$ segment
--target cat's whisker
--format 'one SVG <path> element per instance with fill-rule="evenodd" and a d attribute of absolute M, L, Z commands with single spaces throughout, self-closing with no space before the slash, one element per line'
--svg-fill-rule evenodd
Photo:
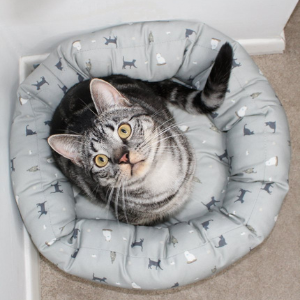
<path fill-rule="evenodd" d="M 122 181 L 122 195 L 123 203 L 122 203 L 124 215 L 127 225 L 129 222 L 127 217 L 126 208 L 126 202 L 124 188 L 125 190 L 124 185 L 124 181 Z"/>
<path fill-rule="evenodd" d="M 69 129 L 68 132 L 68 133 L 72 133 L 77 135 L 81 135 L 82 134 Z M 64 131 L 62 130 L 61 130 L 62 132 Z"/>
<path fill-rule="evenodd" d="M 177 125 L 175 124 L 173 124 L 167 127 L 162 130 L 156 130 L 155 133 L 155 135 L 153 131 L 151 135 L 148 136 L 152 138 L 152 139 L 155 138 L 169 130 L 175 127 L 177 127 Z"/>
<path fill-rule="evenodd" d="M 144 150 L 146 149 L 147 150 L 152 147 L 165 140 L 179 136 L 185 135 L 183 134 L 185 133 L 181 133 L 179 134 L 171 135 L 161 139 L 157 141 L 150 144 L 151 145 L 145 145 Z M 147 148 L 145 147 L 147 146 Z"/>
<path fill-rule="evenodd" d="M 159 148 L 159 150 L 156 155 L 162 154 L 165 153 L 169 153 L 174 154 L 174 151 L 171 149 Z"/>
<path fill-rule="evenodd" d="M 161 120 L 162 118 L 165 119 L 164 114 L 168 114 L 168 115 L 170 114 L 168 110 L 169 109 L 162 109 L 155 112 L 155 113 L 151 115 L 151 118 L 155 120 L 156 119 Z M 159 115 L 160 114 L 162 115 Z"/>
<path fill-rule="evenodd" d="M 163 110 L 159 110 L 155 113 L 151 115 L 152 118 L 156 118 L 158 115 L 158 114 L 162 113 L 161 114 L 165 113 L 169 113 L 170 112 L 166 109 L 161 109 Z"/>
<path fill-rule="evenodd" d="M 81 98 L 77 98 L 84 103 L 86 108 L 91 112 L 98 118 L 99 116 L 93 111 L 89 108 L 87 103 L 83 100 Z"/>
<path fill-rule="evenodd" d="M 138 147 L 138 149 L 139 149 L 146 146 L 154 140 L 161 135 L 166 131 L 168 131 L 166 130 L 162 132 L 158 132 L 160 131 L 154 133 L 154 132 L 147 137 L 148 138 L 144 140 Z M 167 129 L 169 130 L 172 128 Z"/>
<path fill-rule="evenodd" d="M 143 146 L 143 144 L 146 144 L 155 138 L 158 137 L 164 133 L 171 130 L 172 129 L 182 125 L 192 125 L 196 123 L 195 121 L 191 122 L 190 120 L 189 122 L 185 122 L 176 124 L 175 123 L 167 127 L 161 131 L 158 131 L 155 135 L 153 134 L 149 135 L 145 141 L 139 146 Z M 156 128 L 157 130 L 160 126 Z M 179 130 L 181 129 L 179 128 L 178 128 Z M 169 120 L 171 120 L 170 118 Z M 150 141 L 149 139 L 150 137 Z"/>
<path fill-rule="evenodd" d="M 118 211 L 118 203 L 119 189 L 120 189 L 118 186 L 117 191 L 117 193 L 115 198 L 114 201 L 115 215 L 118 222 L 119 224 Z"/>
<path fill-rule="evenodd" d="M 148 144 L 153 140 L 168 131 L 169 131 L 174 128 L 179 127 L 183 125 L 185 125 L 185 126 L 197 124 L 197 122 L 195 121 L 187 121 L 189 122 L 185 122 L 169 125 L 171 126 L 167 127 L 161 131 L 154 132 L 149 135 L 137 148 L 139 150 L 143 147 Z M 157 129 L 161 126 L 160 124 L 160 126 L 155 129 Z M 177 129 L 181 130 L 180 128 Z M 168 119 L 171 120 L 173 119 Z"/>
<path fill-rule="evenodd" d="M 174 124 L 169 126 L 170 127 L 167 127 L 163 130 L 159 132 L 162 133 L 169 131 L 169 130 L 177 127 L 180 131 L 181 130 L 180 127 L 181 126 L 185 125 L 185 126 L 189 125 L 193 125 L 197 123 L 198 122 L 193 121 L 193 122 L 191 121 L 187 121 L 189 122 L 175 123 Z"/>
<path fill-rule="evenodd" d="M 173 117 L 171 118 L 170 118 L 157 127 L 156 126 L 156 130 L 157 130 L 162 126 L 167 123 L 171 121 L 173 121 Z M 146 137 L 144 142 L 147 142 L 148 138 L 151 137 L 151 133 L 147 138 Z"/>
<path fill-rule="evenodd" d="M 107 202 L 106 207 L 106 209 L 109 209 L 111 200 L 112 200 L 113 192 L 115 188 L 116 187 L 112 186 L 111 189 Z"/>
<path fill-rule="evenodd" d="M 105 198 L 107 199 L 108 192 L 113 188 L 111 187 L 109 187 L 106 192 Z"/>
<path fill-rule="evenodd" d="M 160 146 L 159 148 L 159 152 L 169 153 L 174 154 L 174 151 L 171 150 L 175 149 L 173 150 L 177 150 L 180 148 L 176 145 L 172 146 L 170 145 L 166 145 L 164 146 Z M 143 149 L 139 149 L 141 150 L 139 151 L 141 154 L 146 156 L 148 151 L 151 147 L 151 146 L 148 147 Z M 169 150 L 171 151 L 166 151 Z"/>
<path fill-rule="evenodd" d="M 93 188 L 92 192 L 97 194 L 98 189 L 99 185 L 100 184 L 95 184 L 97 185 Z"/>
<path fill-rule="evenodd" d="M 170 122 L 174 123 L 174 119 L 172 115 L 171 117 L 155 128 L 158 129 L 163 126 L 169 122 Z M 159 122 L 161 121 L 160 119 Z"/>
<path fill-rule="evenodd" d="M 116 219 L 118 220 L 118 224 L 119 222 L 118 214 L 119 198 L 120 190 L 122 186 L 122 176 L 118 176 L 117 181 L 117 190 L 116 197 L 114 202 L 115 212 Z"/>
<path fill-rule="evenodd" d="M 161 146 L 160 145 L 159 150 L 164 149 L 179 149 L 179 147 L 177 146 L 172 146 L 164 145 L 166 146 Z M 146 149 L 148 149 L 147 147 Z"/>
<path fill-rule="evenodd" d="M 163 130 L 162 131 L 158 131 L 157 134 L 152 137 L 153 138 L 149 140 L 151 141 L 153 139 L 157 138 L 158 137 L 166 132 L 171 130 L 172 129 L 178 127 L 176 126 L 178 125 L 174 124 L 172 125 L 171 125 Z M 149 142 L 148 140 L 147 144 Z"/>

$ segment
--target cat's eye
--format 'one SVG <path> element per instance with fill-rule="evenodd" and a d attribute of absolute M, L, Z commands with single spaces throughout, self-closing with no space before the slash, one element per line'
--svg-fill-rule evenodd
<path fill-rule="evenodd" d="M 131 133 L 131 128 L 129 124 L 124 124 L 120 125 L 118 129 L 118 133 L 121 139 L 125 139 L 129 137 Z"/>
<path fill-rule="evenodd" d="M 103 167 L 107 165 L 108 161 L 108 157 L 105 155 L 102 154 L 95 156 L 94 160 L 96 165 L 99 167 Z"/>

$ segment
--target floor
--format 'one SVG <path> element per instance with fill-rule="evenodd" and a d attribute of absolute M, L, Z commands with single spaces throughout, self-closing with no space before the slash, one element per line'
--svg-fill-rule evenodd
<path fill-rule="evenodd" d="M 286 49 L 284 54 L 265 55 L 252 57 L 267 78 L 275 90 L 285 109 L 289 121 L 292 145 L 292 160 L 290 172 L 290 190 L 284 202 L 275 227 L 271 234 L 262 245 L 256 248 L 243 258 L 224 271 L 209 279 L 176 289 L 150 292 L 146 291 L 126 290 L 97 284 L 66 274 L 44 258 L 41 258 L 41 266 L 42 300 L 76 300 L 83 299 L 88 300 L 111 299 L 133 300 L 156 299 L 172 300 L 187 299 L 258 300 L 276 299 L 300 300 L 300 207 L 299 203 L 300 197 L 300 119 L 299 115 L 300 109 L 300 5 L 298 4 L 285 29 L 286 39 Z"/>

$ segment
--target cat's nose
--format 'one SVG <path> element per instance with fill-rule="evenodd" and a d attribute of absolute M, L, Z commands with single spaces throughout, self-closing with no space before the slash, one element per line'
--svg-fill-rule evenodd
<path fill-rule="evenodd" d="M 120 158 L 119 163 L 119 164 L 122 163 L 129 163 L 129 152 L 124 153 L 126 154 L 122 154 L 124 155 Z"/>

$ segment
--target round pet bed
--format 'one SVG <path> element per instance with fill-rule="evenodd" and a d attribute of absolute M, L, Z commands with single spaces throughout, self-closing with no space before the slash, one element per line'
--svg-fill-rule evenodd
<path fill-rule="evenodd" d="M 60 45 L 19 87 L 11 134 L 11 175 L 16 200 L 26 227 L 35 245 L 42 254 L 64 271 L 94 281 L 114 286 L 137 289 L 164 289 L 182 286 L 213 275 L 242 257 L 263 241 L 270 233 L 275 223 L 283 200 L 288 190 L 288 175 L 290 159 L 289 129 L 283 108 L 267 80 L 243 48 L 236 42 L 219 32 L 202 23 L 178 21 L 129 24 L 106 29 L 70 39 Z M 202 89 L 220 47 L 228 41 L 235 50 L 231 77 L 225 102 L 219 110 L 209 116 L 192 116 L 181 110 L 170 106 L 181 129 L 188 137 L 196 151 L 198 165 L 194 179 L 194 189 L 190 199 L 180 212 L 164 223 L 151 227 L 131 225 L 117 222 L 112 213 L 89 202 L 62 174 L 53 161 L 47 140 L 53 112 L 68 89 L 78 82 L 93 77 L 102 77 L 114 74 L 122 74 L 148 81 L 158 81 L 170 78 L 198 89 Z"/>

